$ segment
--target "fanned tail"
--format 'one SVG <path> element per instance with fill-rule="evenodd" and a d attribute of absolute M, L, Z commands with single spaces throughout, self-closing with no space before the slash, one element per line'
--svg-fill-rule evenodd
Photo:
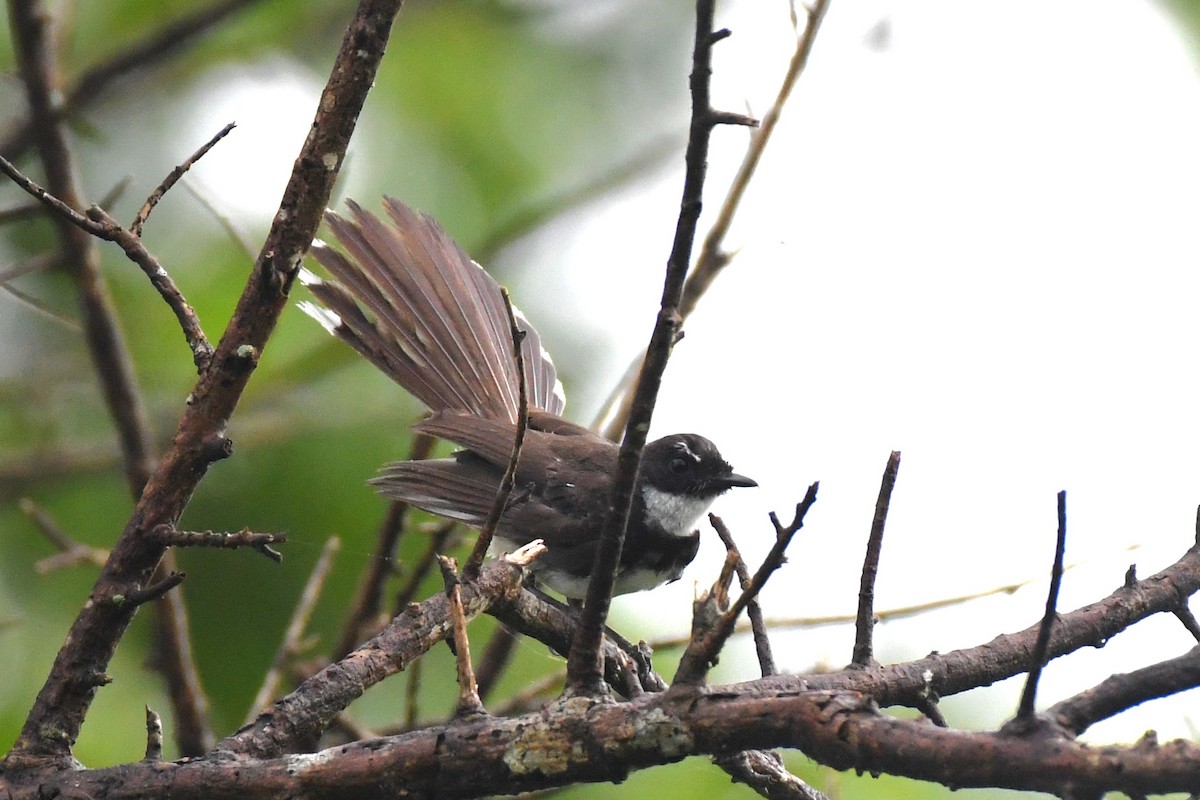
<path fill-rule="evenodd" d="M 311 252 L 335 280 L 327 282 L 305 272 L 301 278 L 324 307 L 302 302 L 300 307 L 434 411 L 465 411 L 485 418 L 516 422 L 519 405 L 519 384 L 507 314 L 499 285 L 452 240 L 431 217 L 414 211 L 395 199 L 384 198 L 389 224 L 349 200 L 350 219 L 327 211 L 326 222 L 346 252 L 342 253 L 316 241 Z M 535 329 L 516 311 L 517 327 L 526 333 L 522 346 L 529 407 L 560 415 L 566 402 L 553 365 Z"/>

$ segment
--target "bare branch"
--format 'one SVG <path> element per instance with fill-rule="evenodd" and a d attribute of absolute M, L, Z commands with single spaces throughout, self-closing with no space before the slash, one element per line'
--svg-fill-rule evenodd
<path fill-rule="evenodd" d="M 145 762 L 156 763 L 162 761 L 163 749 L 163 729 L 161 717 L 147 705 L 145 708 L 147 741 L 144 759 Z"/>
<path fill-rule="evenodd" d="M 231 121 L 181 164 L 175 167 L 146 200 L 128 230 L 136 237 L 141 238 L 143 227 L 153 209 L 162 198 L 194 164 L 222 139 L 232 131 L 237 124 Z"/>
<path fill-rule="evenodd" d="M 814 482 L 808 489 L 804 498 L 797 506 L 793 521 L 786 527 L 782 526 L 774 514 L 769 515 L 776 529 L 776 541 L 759 568 L 730 608 L 713 621 L 698 628 L 694 622 L 692 638 L 680 660 L 673 687 L 696 684 L 702 681 L 733 630 L 739 616 L 749 602 L 755 598 L 773 572 L 781 566 L 785 559 L 785 552 L 795 534 L 802 528 L 804 519 L 808 511 L 816 501 L 819 483 Z"/>
<path fill-rule="evenodd" d="M 285 543 L 289 540 L 286 533 L 255 533 L 245 528 L 235 533 L 207 531 L 198 532 L 177 530 L 169 525 L 160 525 L 152 533 L 162 545 L 180 547 L 201 547 L 227 549 L 250 548 L 277 563 L 282 562 L 282 555 L 269 545 L 277 543 Z"/>
<path fill-rule="evenodd" d="M 451 639 L 456 660 L 456 668 L 459 693 L 455 716 L 461 717 L 487 714 L 480 699 L 472 666 L 469 638 L 467 634 L 467 622 L 463 607 L 461 585 L 457 573 L 457 563 L 451 558 L 440 555 L 438 559 L 445 585 L 445 593 L 449 603 Z"/>
<path fill-rule="evenodd" d="M 1052 706 L 1044 713 L 1047 717 L 1075 736 L 1079 735 L 1096 723 L 1149 700 L 1172 695 L 1200 686 L 1200 645 L 1184 654 L 1131 672 L 1114 674 L 1096 686 Z"/>
<path fill-rule="evenodd" d="M 804 70 L 829 4 L 829 0 L 815 0 L 807 15 L 805 28 L 797 39 L 796 47 L 775 100 L 759 123 L 751 138 L 748 149 L 696 258 L 696 262 L 684 287 L 678 310 L 681 320 L 688 318 L 721 270 L 729 263 L 730 257 L 724 250 L 724 239 L 774 131 L 783 109 L 798 79 Z M 613 393 L 605 402 L 597 420 L 607 420 L 602 433 L 615 441 L 627 424 L 633 397 L 629 390 L 639 374 L 639 359 L 635 359 Z M 744 125 L 749 118 L 730 121 Z"/>
<path fill-rule="evenodd" d="M 1038 681 L 1042 670 L 1049 659 L 1050 638 L 1057 616 L 1057 600 L 1062 579 L 1066 534 L 1066 491 L 1059 491 L 1057 498 L 1057 513 L 1058 521 L 1055 552 L 1045 610 L 1034 649 L 1031 667 L 1019 703 L 1016 721 L 1028 721 L 1033 719 L 1035 711 L 1035 699 Z"/>
<path fill-rule="evenodd" d="M 887 514 L 900 463 L 900 451 L 893 451 L 890 455 L 884 472 L 865 554 L 860 583 L 859 601 L 856 619 L 856 636 L 851 663 L 859 668 L 874 664 L 872 641 L 874 622 L 874 586 L 877 575 Z"/>
<path fill-rule="evenodd" d="M 776 669 L 771 651 L 767 628 L 757 599 L 753 599 L 746 605 L 747 615 L 754 640 L 761 673 L 765 677 L 776 673 Z M 748 569 L 728 529 L 722 520 L 711 512 L 708 519 L 728 551 L 735 556 L 735 566 L 740 585 L 743 590 L 747 587 L 750 577 Z"/>
<path fill-rule="evenodd" d="M 88 546 L 78 542 L 64 532 L 48 513 L 29 498 L 22 498 L 19 502 L 19 508 L 33 523 L 36 528 L 61 551 L 58 555 L 39 560 L 35 566 L 35 571 L 39 574 L 45 574 L 67 566 L 71 566 L 81 563 L 88 563 L 98 567 L 102 567 L 109 554 L 105 550 Z"/>

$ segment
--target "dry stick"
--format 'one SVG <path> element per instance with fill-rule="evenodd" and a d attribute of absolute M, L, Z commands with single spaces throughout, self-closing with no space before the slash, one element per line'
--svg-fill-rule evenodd
<path fill-rule="evenodd" d="M 746 610 L 754 640 L 761 673 L 764 677 L 775 674 L 777 670 L 774 662 L 767 630 L 759 603 L 754 599 L 747 604 Z M 736 556 L 735 566 L 741 587 L 745 589 L 750 579 L 750 575 L 746 564 L 735 544 L 731 534 L 723 520 L 710 512 L 709 517 L 710 523 L 726 547 L 728 552 Z"/>
<path fill-rule="evenodd" d="M 251 548 L 276 563 L 282 563 L 282 554 L 269 545 L 276 543 L 286 543 L 288 539 L 287 534 L 255 533 L 246 528 L 236 533 L 207 531 L 198 532 L 190 531 L 179 531 L 168 525 L 161 525 L 151 533 L 165 545 L 179 547 L 205 547 L 225 549 Z"/>
<path fill-rule="evenodd" d="M 516 428 L 511 456 L 490 511 L 463 569 L 463 576 L 470 579 L 478 575 L 480 567 L 493 539 L 495 531 L 506 508 L 515 480 L 515 475 L 528 423 L 528 402 L 524 360 L 522 350 L 525 333 L 518 328 L 516 319 L 508 290 L 502 287 L 501 292 L 508 318 L 518 379 L 518 402 Z"/>
<path fill-rule="evenodd" d="M 751 137 L 750 144 L 709 231 L 702 244 L 693 269 L 684 287 L 679 309 L 681 319 L 686 320 L 710 286 L 717 274 L 731 260 L 723 250 L 724 239 L 774 131 L 783 109 L 798 79 L 804 70 L 830 0 L 816 0 L 808 11 L 804 30 L 797 38 L 796 47 L 776 97 Z M 628 419 L 632 395 L 627 391 L 639 372 L 636 359 L 630 366 L 618 389 L 605 403 L 600 418 L 609 420 L 602 433 L 610 439 L 616 439 Z"/>
<path fill-rule="evenodd" d="M 135 607 L 160 598 L 172 589 L 181 584 L 186 577 L 186 573 L 174 571 L 169 573 L 163 578 L 152 583 L 143 588 L 139 587 L 134 589 L 123 595 L 113 595 L 110 601 L 115 605 L 120 606 Z"/>
<path fill-rule="evenodd" d="M 1057 614 L 1056 610 L 1058 595 L 1062 580 L 1066 533 L 1066 491 L 1060 491 L 1057 496 L 1057 513 L 1058 523 L 1055 553 L 1045 611 L 1039 630 L 1032 657 L 1032 664 L 1027 677 L 1019 703 L 1016 720 L 1032 720 L 1034 716 L 1037 685 L 1042 670 L 1048 659 L 1051 634 Z"/>
<path fill-rule="evenodd" d="M 660 309 L 635 393 L 630 417 L 620 449 L 606 517 L 601 532 L 584 606 L 569 654 L 567 692 L 578 695 L 597 695 L 605 692 L 600 651 L 634 493 L 641 453 L 646 441 L 664 371 L 681 322 L 678 310 L 700 212 L 711 132 L 717 124 L 752 122 L 744 117 L 716 112 L 710 104 L 711 57 L 713 44 L 729 32 L 713 33 L 714 0 L 698 0 L 691 78 L 692 112 L 685 163 L 686 170 L 679 217 L 667 266 Z"/>
<path fill-rule="evenodd" d="M 62 552 L 40 560 L 35 565 L 35 571 L 39 574 L 44 575 L 61 568 L 82 563 L 89 563 L 97 567 L 102 567 L 108 555 L 107 551 L 78 542 L 64 532 L 48 513 L 29 498 L 22 498 L 19 502 L 19 508 L 33 523 L 35 527 Z"/>
<path fill-rule="evenodd" d="M 883 535 L 892 492 L 894 488 L 900 462 L 900 451 L 893 451 L 889 456 L 883 476 L 868 541 L 861 575 L 858 607 L 856 618 L 856 638 L 852 653 L 852 666 L 865 667 L 874 663 L 872 641 L 874 622 L 874 587 L 880 559 Z"/>
<path fill-rule="evenodd" d="M 526 589 L 509 602 L 499 603 L 488 610 L 490 614 L 505 625 L 546 645 L 557 653 L 568 652 L 577 627 L 578 614 L 560 604 L 550 602 L 546 598 Z M 636 697 L 648 691 L 660 692 L 666 689 L 666 683 L 656 672 L 642 670 L 634 646 L 606 637 L 603 642 L 604 676 L 609 685 L 626 698 Z"/>
<path fill-rule="evenodd" d="M 249 724 L 276 696 L 287 665 L 302 650 L 302 644 L 308 624 L 314 611 L 337 552 L 340 548 L 340 540 L 337 536 L 327 539 L 299 598 L 279 647 L 253 701 L 244 724 Z"/>
<path fill-rule="evenodd" d="M 145 709 L 147 740 L 144 761 L 153 763 L 162 762 L 163 746 L 163 728 L 160 716 L 147 705 Z"/>
<path fill-rule="evenodd" d="M 782 526 L 773 512 L 769 515 L 776 530 L 776 541 L 760 566 L 731 607 L 710 624 L 701 628 L 694 624 L 694 633 L 680 661 L 672 686 L 693 686 L 703 681 L 721 649 L 733 632 L 738 618 L 748 603 L 756 597 L 772 573 L 784 563 L 786 550 L 795 534 L 802 528 L 806 514 L 816 501 L 819 483 L 814 481 L 809 487 L 803 500 L 797 504 L 794 519 L 787 527 Z"/>
<path fill-rule="evenodd" d="M 80 677 L 104 672 L 135 611 L 105 601 L 145 579 L 162 557 L 165 549 L 144 534 L 160 524 L 170 524 L 179 518 L 210 464 L 232 452 L 224 430 L 246 387 L 260 352 L 288 301 L 288 292 L 303 256 L 315 235 L 358 115 L 377 72 L 400 0 L 362 0 L 337 56 L 306 141 L 298 155 L 280 207 L 231 320 L 219 344 L 211 366 L 198 380 L 172 442 L 133 512 L 91 594 L 95 601 L 81 608 L 18 737 L 3 766 L 43 765 L 47 759 L 71 764 L 71 748 L 95 695 L 95 686 Z"/>
<path fill-rule="evenodd" d="M 0 170 L 24 190 L 39 200 L 59 218 L 61 224 L 69 223 L 85 233 L 117 244 L 144 272 L 175 314 L 181 326 L 199 372 L 205 372 L 211 360 L 214 350 L 203 332 L 195 312 L 161 264 L 145 247 L 140 238 L 121 226 L 99 206 L 92 205 L 84 216 L 78 213 L 71 205 L 35 183 L 4 158 L 0 157 Z M 85 321 L 88 312 L 85 306 Z"/>
<path fill-rule="evenodd" d="M 799 778 L 789 772 L 778 754 L 772 751 L 756 750 L 747 750 L 732 754 L 713 757 L 713 762 L 727 772 L 734 783 L 745 783 L 768 800 L 830 800 L 827 796 L 809 786 Z"/>
<path fill-rule="evenodd" d="M 224 0 L 171 22 L 102 62 L 93 65 L 78 76 L 73 85 L 63 92 L 63 100 L 54 109 L 56 120 L 64 120 L 106 96 L 108 89 L 121 79 L 136 71 L 180 54 L 185 46 L 193 42 L 243 8 L 261 0 Z M 13 132 L 0 145 L 0 153 L 14 161 L 36 142 L 38 127 L 36 121 L 32 119 L 12 126 Z"/>
<path fill-rule="evenodd" d="M 1093 687 L 1057 703 L 1046 710 L 1045 715 L 1075 736 L 1080 735 L 1092 725 L 1147 701 L 1176 694 L 1200 686 L 1200 645 L 1178 657 L 1147 666 L 1128 673 L 1114 674 Z"/>
<path fill-rule="evenodd" d="M 456 711 L 457 717 L 486 714 L 478 693 L 476 681 L 471 662 L 470 644 L 467 632 L 467 622 L 462 600 L 461 583 L 457 574 L 457 562 L 452 558 L 439 555 L 438 560 L 445 583 L 445 592 L 448 599 L 452 638 L 456 660 L 457 678 L 459 693 Z"/>
<path fill-rule="evenodd" d="M 232 131 L 236 123 L 230 122 L 181 164 L 175 167 L 152 193 L 148 197 L 138 212 L 129 228 L 130 232 L 135 236 L 140 238 L 145 223 L 154 208 L 162 198 L 194 164 L 222 139 Z"/>

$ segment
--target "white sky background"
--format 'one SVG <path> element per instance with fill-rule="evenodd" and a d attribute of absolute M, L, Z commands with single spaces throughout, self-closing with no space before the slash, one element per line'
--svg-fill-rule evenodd
<path fill-rule="evenodd" d="M 657 410 L 654 434 L 693 429 L 714 438 L 737 469 L 758 479 L 763 488 L 732 493 L 717 505 L 746 552 L 758 555 L 769 547 L 768 509 L 787 519 L 809 482 L 821 480 L 820 499 L 764 602 L 771 617 L 854 612 L 861 558 L 885 461 L 892 448 L 904 452 L 877 587 L 877 609 L 894 608 L 1033 579 L 1029 589 L 878 629 L 879 658 L 887 661 L 972 645 L 1035 622 L 1042 608 L 1054 544 L 1056 491 L 1068 490 L 1068 572 L 1059 608 L 1070 609 L 1108 594 L 1134 561 L 1143 577 L 1172 562 L 1190 545 L 1200 496 L 1196 317 L 1200 167 L 1200 80 L 1179 33 L 1151 3 L 835 2 L 728 244 L 741 253 L 686 327 Z M 678 171 L 556 224 L 530 250 L 565 265 L 553 303 L 564 319 L 629 307 L 627 281 L 645 283 L 645 331 L 652 323 L 662 277 L 644 266 L 664 262 L 682 178 Z M 719 19 L 735 33 L 717 49 L 714 97 L 723 109 L 765 111 L 790 56 L 793 40 L 784 3 L 743 2 Z M 1048 670 L 1039 697 L 1052 703 L 1109 674 L 1144 665 L 1149 652 L 1176 656 L 1194 644 L 1179 624 L 1164 620 Z M 718 569 L 722 551 L 712 536 L 688 578 L 656 593 L 651 616 L 644 597 L 618 599 L 618 613 L 669 621 L 684 631 L 695 581 L 707 585 Z M 776 644 L 789 669 L 849 661 L 850 626 L 797 634 Z M 1129 737 L 1154 724 L 1165 735 L 1188 735 L 1200 701 L 1190 695 L 1093 735 Z M 710 160 L 707 208 L 714 210 L 745 145 L 744 132 L 720 132 Z M 1018 686 L 1009 681 L 978 725 L 994 724 L 1011 713 Z M 630 335 L 618 350 L 632 354 L 642 341 L 636 330 L 596 321 L 594 335 Z M 623 251 L 655 255 L 613 259 L 613 231 L 620 231 Z"/>
<path fill-rule="evenodd" d="M 758 479 L 762 488 L 733 493 L 717 505 L 752 561 L 769 547 L 768 509 L 787 519 L 809 482 L 821 480 L 820 499 L 765 599 L 770 617 L 853 613 L 863 549 L 886 456 L 892 448 L 904 452 L 877 587 L 877 609 L 888 609 L 1032 579 L 1029 589 L 878 629 L 878 656 L 891 661 L 972 645 L 1033 623 L 1041 612 L 1053 548 L 1056 491 L 1068 492 L 1068 571 L 1060 607 L 1071 609 L 1114 590 L 1133 561 L 1143 577 L 1175 560 L 1191 543 L 1200 487 L 1196 315 L 1200 173 L 1200 78 L 1179 33 L 1154 3 L 921 0 L 836 0 L 728 243 L 741 253 L 694 316 L 675 355 L 656 416 L 655 434 L 692 429 L 713 438 L 737 469 Z M 531 297 L 532 282 L 522 283 L 524 308 L 574 321 L 579 341 L 625 337 L 594 349 L 612 356 L 598 368 L 593 392 L 611 386 L 652 325 L 681 185 L 681 167 L 571 214 L 504 256 L 527 264 L 551 296 Z M 784 1 L 732 4 L 718 20 L 735 34 L 717 48 L 714 99 L 722 109 L 763 113 L 774 94 L 794 44 Z M 1048 669 L 1040 696 L 1048 704 L 1108 675 L 1188 650 L 1192 643 L 1182 627 L 1164 619 Z M 629 634 L 650 637 L 655 623 L 685 632 L 694 585 L 710 583 L 723 555 L 713 536 L 686 578 L 670 588 L 616 602 Z M 777 640 L 780 661 L 790 669 L 847 662 L 854 633 L 848 626 L 800 633 Z M 1154 724 L 1164 736 L 1188 735 L 1200 701 L 1189 696 L 1110 728 L 1093 728 L 1096 739 L 1127 738 Z M 745 146 L 745 131 L 725 128 L 714 139 L 707 199 L 714 211 Z M 242 131 L 197 168 L 212 170 L 244 143 L 254 127 L 245 105 L 196 122 L 206 132 L 235 117 Z M 1018 685 L 993 693 L 991 710 L 968 724 L 990 726 L 1010 715 Z M 579 393 L 568 410 L 586 421 L 600 399 Z M 266 158 L 236 164 L 237 182 L 248 184 Z M 311 92 L 298 92 L 300 129 L 311 114 Z M 271 140 L 286 177 L 292 153 Z M 272 175 L 266 206 L 273 208 L 282 179 Z M 204 184 L 221 187 L 234 177 L 208 173 Z M 747 663 L 729 671 L 731 679 L 754 677 Z"/>

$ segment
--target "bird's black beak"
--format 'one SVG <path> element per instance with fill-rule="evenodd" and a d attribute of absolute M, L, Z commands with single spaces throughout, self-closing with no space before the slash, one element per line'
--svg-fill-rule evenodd
<path fill-rule="evenodd" d="M 719 488 L 723 491 L 735 487 L 758 487 L 757 482 L 750 478 L 734 473 L 729 474 L 716 477 L 711 480 L 712 485 Z"/>

